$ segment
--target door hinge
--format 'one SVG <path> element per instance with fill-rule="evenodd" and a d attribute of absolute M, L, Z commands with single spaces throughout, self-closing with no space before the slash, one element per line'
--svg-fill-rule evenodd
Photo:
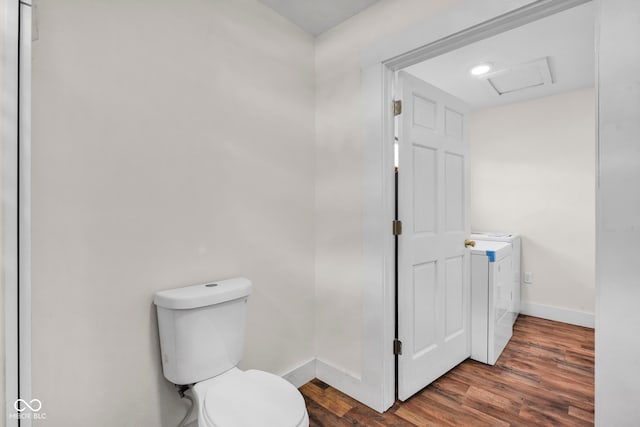
<path fill-rule="evenodd" d="M 396 355 L 402 355 L 402 343 L 400 340 L 396 339 L 393 342 L 393 354 Z"/>
<path fill-rule="evenodd" d="M 400 100 L 394 100 L 393 103 L 393 112 L 394 116 L 397 116 L 401 114 L 402 112 L 402 101 Z"/>
<path fill-rule="evenodd" d="M 402 233 L 402 222 L 398 220 L 394 220 L 392 223 L 392 227 L 393 235 L 396 236 L 401 235 Z"/>

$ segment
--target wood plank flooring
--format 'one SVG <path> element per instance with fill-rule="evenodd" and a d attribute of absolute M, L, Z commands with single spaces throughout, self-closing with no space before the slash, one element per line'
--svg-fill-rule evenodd
<path fill-rule="evenodd" d="M 514 336 L 494 367 L 468 359 L 405 402 L 398 402 L 384 414 L 380 414 L 316 379 L 299 388 L 306 399 L 311 427 L 364 426 L 368 427 L 391 426 L 405 427 L 432 426 L 593 426 L 594 419 L 594 334 L 592 329 L 521 315 L 514 326 Z"/>

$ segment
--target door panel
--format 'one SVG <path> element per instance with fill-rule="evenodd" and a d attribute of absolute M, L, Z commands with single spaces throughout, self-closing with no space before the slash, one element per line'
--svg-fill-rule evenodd
<path fill-rule="evenodd" d="M 464 313 L 460 303 L 463 299 L 464 285 L 464 275 L 463 271 L 464 259 L 462 256 L 457 256 L 446 259 L 446 275 L 445 286 L 446 290 L 445 301 L 446 314 L 445 319 L 445 326 L 446 340 L 452 339 L 458 334 L 464 332 Z"/>
<path fill-rule="evenodd" d="M 413 150 L 413 199 L 414 233 L 421 233 L 427 232 L 434 233 L 436 230 L 436 200 L 437 192 L 436 181 L 437 183 L 436 166 L 437 152 L 433 149 L 414 145 Z"/>
<path fill-rule="evenodd" d="M 402 71 L 399 76 L 399 85 L 404 111 L 400 117 L 398 130 L 399 142 L 398 208 L 404 231 L 398 242 L 398 318 L 399 338 L 403 344 L 403 351 L 399 358 L 398 390 L 400 399 L 405 400 L 459 363 L 470 355 L 470 299 L 469 252 L 464 246 L 464 240 L 469 235 L 468 202 L 468 107 L 458 99 Z"/>
<path fill-rule="evenodd" d="M 445 152 L 445 181 L 444 185 L 445 199 L 445 207 L 446 231 L 464 231 L 465 224 L 464 217 L 465 212 L 464 207 L 464 157 L 453 153 Z"/>
<path fill-rule="evenodd" d="M 414 352 L 417 353 L 424 351 L 436 343 L 435 319 L 435 293 L 437 286 L 436 272 L 437 268 L 435 261 L 414 266 L 413 279 L 414 312 L 416 313 L 416 328 L 414 328 Z M 420 307 L 429 307 L 429 310 L 421 310 Z"/>

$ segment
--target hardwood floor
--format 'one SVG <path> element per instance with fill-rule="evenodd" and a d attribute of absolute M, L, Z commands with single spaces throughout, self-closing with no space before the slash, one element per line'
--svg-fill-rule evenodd
<path fill-rule="evenodd" d="M 401 427 L 436 426 L 591 426 L 594 422 L 594 334 L 592 329 L 521 315 L 514 326 L 513 337 L 494 367 L 468 359 L 405 402 L 398 402 L 384 414 L 380 414 L 316 379 L 299 388 L 306 399 L 311 427 L 372 426 L 396 426 Z"/>

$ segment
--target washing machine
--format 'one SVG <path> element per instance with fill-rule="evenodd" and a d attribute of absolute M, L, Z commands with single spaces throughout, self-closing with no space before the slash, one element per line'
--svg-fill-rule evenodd
<path fill-rule="evenodd" d="M 513 325 L 511 313 L 512 269 L 513 246 L 509 243 L 505 242 L 475 240 L 475 246 L 471 250 L 471 358 L 493 366 L 511 338 Z"/>
<path fill-rule="evenodd" d="M 485 241 L 496 241 L 510 243 L 513 248 L 512 264 L 513 278 L 510 310 L 512 318 L 512 322 L 515 323 L 520 312 L 521 306 L 521 239 L 520 235 L 513 233 L 487 232 L 472 232 L 472 233 L 470 238 L 475 241 L 481 240 Z"/>

